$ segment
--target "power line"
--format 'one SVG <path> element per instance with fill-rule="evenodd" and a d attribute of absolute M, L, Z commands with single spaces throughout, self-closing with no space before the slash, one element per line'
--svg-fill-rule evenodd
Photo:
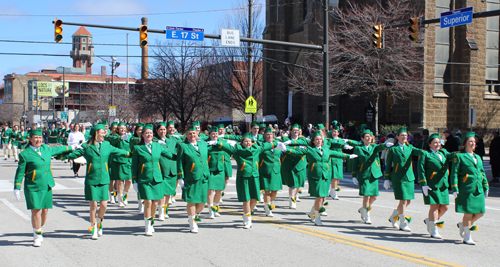
<path fill-rule="evenodd" d="M 53 54 L 31 53 L 10 53 L 0 52 L 0 55 L 24 56 L 43 56 L 64 57 L 68 57 L 68 55 L 60 54 Z M 235 57 L 247 57 L 243 55 L 205 55 L 201 57 L 204 57 L 218 58 Z M 199 57 L 201 56 L 185 56 L 181 55 L 177 56 L 171 55 L 173 56 L 158 56 L 150 55 L 146 57 L 152 58 L 173 57 L 177 58 L 182 57 L 190 58 L 193 57 Z M 95 57 L 109 57 L 113 56 L 116 57 L 125 58 L 128 56 L 124 55 L 90 55 L 88 56 Z M 130 55 L 128 57 L 137 58 L 141 58 L 144 56 L 140 55 Z"/>

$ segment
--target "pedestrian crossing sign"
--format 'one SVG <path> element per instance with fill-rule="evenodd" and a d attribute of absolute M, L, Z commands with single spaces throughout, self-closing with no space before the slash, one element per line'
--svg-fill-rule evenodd
<path fill-rule="evenodd" d="M 247 98 L 245 102 L 245 113 L 253 114 L 257 113 L 257 101 L 251 96 Z"/>

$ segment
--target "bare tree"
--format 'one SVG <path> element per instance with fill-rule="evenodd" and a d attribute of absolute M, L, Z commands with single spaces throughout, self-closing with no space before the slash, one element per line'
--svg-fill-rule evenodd
<path fill-rule="evenodd" d="M 111 104 L 111 84 L 108 83 L 103 85 L 93 85 L 88 88 L 92 94 L 89 95 L 86 100 L 93 105 L 92 109 L 98 111 L 103 111 L 95 114 L 94 119 L 104 120 L 108 120 L 108 111 Z M 136 105 L 133 101 L 132 96 L 125 91 L 124 85 L 114 84 L 115 89 L 114 93 L 113 102 L 114 106 L 116 106 L 116 110 L 117 118 L 121 121 L 129 122 L 134 121 L 137 117 L 137 110 Z"/>

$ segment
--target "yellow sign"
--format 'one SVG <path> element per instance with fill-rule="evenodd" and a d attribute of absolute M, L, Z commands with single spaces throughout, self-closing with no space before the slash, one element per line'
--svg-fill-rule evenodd
<path fill-rule="evenodd" d="M 253 114 L 257 113 L 257 102 L 251 95 L 250 98 L 249 96 L 245 102 L 245 113 Z"/>
<path fill-rule="evenodd" d="M 63 95 L 63 83 L 61 82 L 38 81 L 37 81 L 36 84 L 38 92 L 38 96 L 41 97 L 62 97 Z M 65 96 L 69 98 L 69 82 L 65 82 Z"/>

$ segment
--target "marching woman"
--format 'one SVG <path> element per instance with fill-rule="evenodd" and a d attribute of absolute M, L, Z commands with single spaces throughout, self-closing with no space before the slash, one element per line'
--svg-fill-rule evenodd
<path fill-rule="evenodd" d="M 225 171 L 225 160 L 226 154 L 229 158 L 229 155 L 220 148 L 214 146 L 210 146 L 208 153 L 208 166 L 210 169 L 210 176 L 208 180 L 208 192 L 207 201 L 209 212 L 209 218 L 213 219 L 216 217 L 220 217 L 219 210 L 219 203 L 222 196 L 222 193 L 226 186 L 225 179 L 226 172 Z M 218 127 L 215 126 L 210 129 L 209 134 L 209 141 L 218 141 Z"/>
<path fill-rule="evenodd" d="M 110 179 L 115 182 L 117 190 L 116 202 L 118 202 L 120 207 L 124 208 L 128 203 L 127 199 L 128 197 L 128 192 L 132 184 L 131 165 L 131 159 L 122 157 L 112 157 L 110 166 L 112 170 L 110 175 Z M 126 151 L 131 152 L 130 145 L 130 137 L 127 132 L 126 124 L 124 122 L 120 122 L 117 127 L 117 135 L 110 138 L 110 142 L 112 146 Z"/>
<path fill-rule="evenodd" d="M 52 209 L 53 204 L 52 189 L 55 185 L 51 167 L 51 158 L 56 155 L 70 151 L 77 146 L 49 147 L 43 143 L 43 134 L 41 129 L 31 130 L 29 142 L 25 149 L 20 155 L 18 166 L 15 177 L 14 194 L 17 200 L 20 201 L 20 189 L 24 177 L 24 193 L 26 201 L 27 209 L 31 210 L 31 218 L 33 229 L 34 242 L 32 246 L 39 247 L 43 241 L 43 227 L 46 222 L 48 214 L 48 209 Z"/>
<path fill-rule="evenodd" d="M 109 173 L 108 160 L 111 155 L 118 157 L 131 157 L 130 152 L 113 147 L 110 143 L 104 140 L 106 133 L 104 124 L 98 124 L 91 129 L 91 137 L 87 143 L 83 147 L 83 148 L 62 157 L 64 159 L 75 159 L 82 156 L 86 159 L 87 165 L 84 187 L 85 195 L 85 200 L 89 201 L 90 209 L 90 220 L 91 226 L 88 231 L 92 234 L 92 239 L 97 240 L 103 233 L 103 219 L 107 206 L 107 202 L 109 199 L 108 190 L 110 182 L 110 177 Z M 96 218 L 98 202 L 99 202 L 99 210 Z"/>
<path fill-rule="evenodd" d="M 419 182 L 422 187 L 423 197 L 425 205 L 430 205 L 428 216 L 424 221 L 427 226 L 427 230 L 433 238 L 441 238 L 438 232 L 437 227 L 443 228 L 444 222 L 439 220 L 449 208 L 449 194 L 448 189 L 449 185 L 448 181 L 449 171 L 449 161 L 452 161 L 454 155 L 441 148 L 441 143 L 439 138 L 439 134 L 436 133 L 429 136 L 426 141 L 428 145 L 426 150 L 424 150 L 418 161 L 418 175 L 420 178 Z"/>
<path fill-rule="evenodd" d="M 309 192 L 310 196 L 315 197 L 315 203 L 308 214 L 311 218 L 313 223 L 318 226 L 322 225 L 320 213 L 325 211 L 323 204 L 329 193 L 331 178 L 332 173 L 330 169 L 331 161 L 330 157 L 344 158 L 356 158 L 358 155 L 349 155 L 342 153 L 331 151 L 328 147 L 324 146 L 324 139 L 320 131 L 316 131 L 313 135 L 308 147 L 296 149 L 289 148 L 283 153 L 290 155 L 294 155 L 305 156 L 310 165 L 307 169 L 307 174 L 309 186 Z"/>
<path fill-rule="evenodd" d="M 208 159 L 208 150 L 207 143 L 200 141 L 195 125 L 187 126 L 186 139 L 178 145 L 177 160 L 177 176 L 179 184 L 182 189 L 182 197 L 187 204 L 188 221 L 191 233 L 198 233 L 198 223 L 201 222 L 199 215 L 202 211 L 207 200 L 208 182 L 210 171 L 207 165 Z"/>
<path fill-rule="evenodd" d="M 420 156 L 423 151 L 408 144 L 408 134 L 405 126 L 397 131 L 396 142 L 389 150 L 387 154 L 384 187 L 388 190 L 392 185 L 394 193 L 395 199 L 399 200 L 399 204 L 389 219 L 393 227 L 405 231 L 411 231 L 408 225 L 411 221 L 411 216 L 405 217 L 406 207 L 410 204 L 411 200 L 415 198 L 414 191 L 415 180 L 414 173 L 412 169 L 412 156 Z M 400 223 L 398 224 L 398 219 Z"/>
<path fill-rule="evenodd" d="M 278 191 L 282 189 L 281 168 L 281 157 L 282 151 L 275 149 L 263 151 L 260 155 L 259 174 L 260 189 L 264 191 L 264 206 L 265 212 L 267 217 L 273 217 L 272 211 L 275 207 L 272 203 L 275 199 L 277 195 Z M 273 143 L 274 139 L 273 129 L 269 127 L 264 130 L 264 139 L 266 143 Z"/>
<path fill-rule="evenodd" d="M 154 226 L 154 216 L 158 202 L 164 198 L 164 193 L 163 176 L 161 171 L 160 160 L 161 157 L 166 157 L 175 160 L 175 156 L 160 144 L 153 141 L 153 126 L 149 123 L 142 130 L 140 143 L 134 147 L 134 150 L 132 160 L 132 178 L 134 181 L 134 187 L 136 187 L 143 200 L 144 198 L 144 212 L 145 234 L 148 236 L 152 236 L 154 231 L 153 224 Z"/>
<path fill-rule="evenodd" d="M 224 160 L 225 182 L 225 188 L 226 188 L 230 177 L 232 177 L 232 166 L 231 157 L 228 153 L 223 151 L 222 153 L 224 153 Z M 218 127 L 218 135 L 220 136 L 224 136 L 226 133 L 225 129 L 224 124 L 219 124 Z M 223 202 L 222 199 L 222 198 L 224 195 L 224 191 L 223 191 L 220 199 L 219 204 Z"/>
<path fill-rule="evenodd" d="M 276 142 L 268 143 L 267 142 L 258 144 L 252 142 L 253 138 L 252 134 L 247 132 L 242 137 L 240 144 L 236 144 L 233 148 L 230 144 L 219 141 L 208 141 L 209 144 L 222 149 L 232 155 L 236 161 L 238 167 L 236 181 L 237 198 L 239 202 L 243 202 L 243 208 L 244 214 L 243 216 L 244 228 L 248 229 L 252 227 L 251 212 L 260 198 L 259 165 L 259 156 L 262 152 L 276 148 L 276 149 L 285 150 L 285 146 L 281 143 Z"/>
<path fill-rule="evenodd" d="M 475 135 L 474 131 L 464 134 L 461 141 L 460 152 L 454 156 L 451 172 L 451 177 L 453 194 L 455 198 L 455 212 L 464 214 L 462 222 L 458 223 L 460 234 L 464 238 L 463 242 L 470 245 L 476 245 L 472 239 L 471 235 L 471 231 L 476 231 L 478 228 L 474 223 L 485 214 L 485 200 L 488 196 L 489 190 L 489 186 L 481 158 L 473 152 L 476 146 Z"/>
<path fill-rule="evenodd" d="M 138 123 L 135 128 L 135 130 L 133 135 L 129 140 L 130 150 L 133 154 L 134 148 L 139 142 L 142 131 L 142 130 L 145 125 L 144 123 Z M 138 203 L 138 207 L 139 213 L 140 215 L 144 214 L 144 210 L 143 201 L 140 197 L 139 191 L 135 190 L 137 193 Z"/>
<path fill-rule="evenodd" d="M 297 196 L 301 187 L 305 187 L 304 186 L 306 178 L 306 172 L 307 162 L 305 156 L 299 155 L 288 154 L 283 156 L 281 168 L 282 180 L 283 184 L 287 185 L 289 189 L 289 205 L 290 209 L 296 209 Z M 298 124 L 294 124 L 291 129 L 290 137 L 283 137 L 282 140 L 286 145 L 302 145 L 304 146 L 308 144 L 308 140 L 305 138 L 300 136 L 300 132 L 301 128 Z"/>
<path fill-rule="evenodd" d="M 370 211 L 374 202 L 379 194 L 378 183 L 378 178 L 382 177 L 383 175 L 380 164 L 379 153 L 388 147 L 394 146 L 390 143 L 375 145 L 373 134 L 370 130 L 365 130 L 360 133 L 364 145 L 355 147 L 353 153 L 359 157 L 353 159 L 352 165 L 353 167 L 352 177 L 354 185 L 359 185 L 359 195 L 363 197 L 362 207 L 358 211 L 361 215 L 362 220 L 367 224 L 371 224 Z"/>

